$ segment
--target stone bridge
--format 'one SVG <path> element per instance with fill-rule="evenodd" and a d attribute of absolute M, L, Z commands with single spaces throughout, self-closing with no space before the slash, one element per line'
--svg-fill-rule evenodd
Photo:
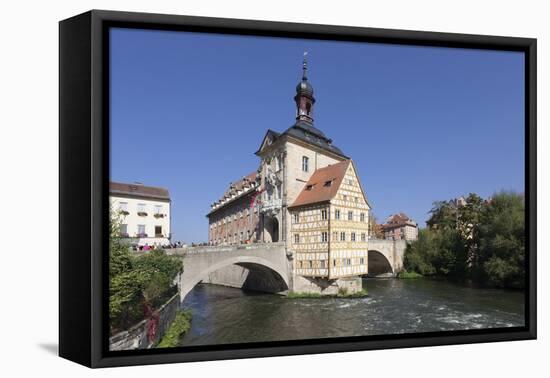
<path fill-rule="evenodd" d="M 263 243 L 261 244 L 196 247 L 190 248 L 167 250 L 168 254 L 182 256 L 184 260 L 184 271 L 179 280 L 181 300 L 200 282 L 210 283 L 269 292 L 286 292 L 291 285 L 291 273 L 284 243 Z"/>
<path fill-rule="evenodd" d="M 246 245 L 209 246 L 166 250 L 168 254 L 184 257 L 184 271 L 179 278 L 178 282 L 182 301 L 189 292 L 200 282 L 275 293 L 284 293 L 293 288 L 293 280 L 291 262 L 287 255 L 284 241 L 279 243 L 262 243 Z M 403 258 L 407 242 L 403 240 L 398 241 L 375 239 L 370 239 L 369 243 L 368 264 L 369 277 L 389 277 L 394 276 L 403 268 Z"/>
<path fill-rule="evenodd" d="M 403 268 L 403 260 L 407 242 L 404 240 L 398 240 L 372 239 L 369 240 L 368 263 L 368 276 L 374 277 L 387 276 L 396 276 Z"/>

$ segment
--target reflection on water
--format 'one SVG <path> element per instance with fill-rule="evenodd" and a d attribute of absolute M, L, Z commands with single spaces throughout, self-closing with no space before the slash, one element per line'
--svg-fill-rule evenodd
<path fill-rule="evenodd" d="M 182 340 L 181 345 L 200 345 L 350 336 L 385 334 L 524 326 L 524 294 L 520 291 L 471 288 L 447 282 L 426 279 L 410 280 L 384 279 L 368 279 L 363 282 L 369 292 L 369 297 L 354 299 L 289 299 L 275 295 L 244 291 L 237 289 L 211 285 L 198 285 L 185 299 L 183 307 L 192 309 L 193 314 L 192 327 Z"/>

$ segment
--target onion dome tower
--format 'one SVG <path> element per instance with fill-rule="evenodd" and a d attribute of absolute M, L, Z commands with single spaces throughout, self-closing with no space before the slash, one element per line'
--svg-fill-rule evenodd
<path fill-rule="evenodd" d="M 313 88 L 309 82 L 307 78 L 307 52 L 305 52 L 303 59 L 303 73 L 301 82 L 297 85 L 296 90 L 296 94 L 294 98 L 297 108 L 297 112 L 296 121 L 304 121 L 311 124 L 313 123 L 313 106 L 315 102 L 315 99 L 313 95 Z"/>

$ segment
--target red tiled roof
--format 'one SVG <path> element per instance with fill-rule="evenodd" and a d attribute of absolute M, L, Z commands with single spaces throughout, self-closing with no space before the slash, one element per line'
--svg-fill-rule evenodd
<path fill-rule="evenodd" d="M 130 184 L 126 183 L 110 182 L 110 194 L 119 195 L 124 195 L 129 196 L 150 198 L 159 199 L 170 200 L 169 190 L 159 187 L 147 186 L 140 184 Z"/>
<path fill-rule="evenodd" d="M 253 171 L 255 172 L 252 172 L 240 179 L 231 183 L 229 187 L 224 194 L 224 196 L 231 194 L 231 190 L 235 190 L 237 191 L 243 189 L 247 183 L 248 184 L 255 182 L 256 180 L 257 175 L 257 171 Z"/>
<path fill-rule="evenodd" d="M 404 213 L 400 212 L 402 213 L 394 214 L 387 218 L 386 222 L 382 225 L 381 224 L 382 229 L 389 229 L 397 227 L 400 227 L 407 224 L 415 224 L 415 222 L 409 217 Z"/>
<path fill-rule="evenodd" d="M 334 198 L 342 182 L 346 172 L 352 160 L 344 160 L 344 161 L 322 168 L 317 169 L 310 178 L 294 202 L 290 207 L 295 207 L 310 204 L 329 201 Z M 325 185 L 327 181 L 332 181 L 331 185 Z"/>

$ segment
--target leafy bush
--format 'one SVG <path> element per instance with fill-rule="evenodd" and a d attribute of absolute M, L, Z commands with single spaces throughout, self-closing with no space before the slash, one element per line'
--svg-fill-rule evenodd
<path fill-rule="evenodd" d="M 190 311 L 179 311 L 176 315 L 174 320 L 156 347 L 159 348 L 167 348 L 179 346 L 179 342 L 182 336 L 188 332 L 191 326 L 191 322 L 192 314 Z"/>
<path fill-rule="evenodd" d="M 398 278 L 401 279 L 414 279 L 421 278 L 424 277 L 420 274 L 415 272 L 411 272 L 403 271 L 398 274 Z"/>

